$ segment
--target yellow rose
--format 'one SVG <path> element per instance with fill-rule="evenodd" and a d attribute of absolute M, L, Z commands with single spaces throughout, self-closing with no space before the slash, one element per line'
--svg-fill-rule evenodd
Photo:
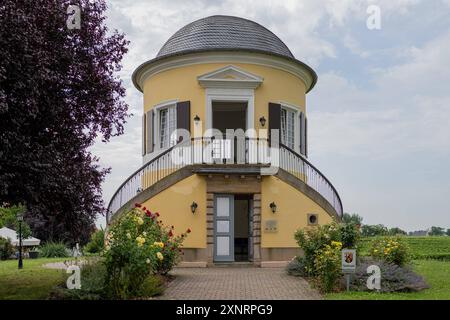
<path fill-rule="evenodd" d="M 132 234 L 128 233 L 126 235 L 128 239 L 131 239 L 131 235 Z"/>
<path fill-rule="evenodd" d="M 156 255 L 159 260 L 162 261 L 164 257 L 163 256 L 161 252 L 157 252 Z"/>
<path fill-rule="evenodd" d="M 137 217 L 136 220 L 136 222 L 140 225 L 142 225 L 144 222 L 142 218 L 141 217 Z"/>
<path fill-rule="evenodd" d="M 136 239 L 136 240 L 138 244 L 138 246 L 142 246 L 145 242 L 145 238 L 144 238 L 140 236 L 139 235 Z"/>
<path fill-rule="evenodd" d="M 333 241 L 332 240 L 331 245 L 338 248 L 342 248 L 342 243 L 337 241 Z"/>

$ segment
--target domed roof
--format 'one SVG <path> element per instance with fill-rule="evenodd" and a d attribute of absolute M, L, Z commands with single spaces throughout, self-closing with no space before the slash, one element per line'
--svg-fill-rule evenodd
<path fill-rule="evenodd" d="M 132 77 L 133 83 L 138 90 L 142 91 L 141 82 L 143 76 L 147 71 L 153 73 L 165 68 L 164 64 L 169 58 L 192 54 L 214 52 L 243 52 L 256 53 L 273 56 L 279 58 L 289 60 L 288 64 L 296 66 L 296 70 L 294 73 L 304 80 L 306 85 L 306 92 L 308 92 L 313 88 L 317 81 L 317 75 L 311 67 L 296 59 L 289 49 L 276 35 L 266 28 L 255 22 L 238 17 L 220 15 L 216 15 L 197 20 L 185 26 L 176 32 L 162 47 L 155 58 L 143 63 L 134 70 Z M 283 68 L 287 65 L 283 63 Z"/>
<path fill-rule="evenodd" d="M 274 33 L 257 23 L 246 19 L 232 16 L 215 15 L 197 20 L 185 26 L 176 32 L 163 46 L 157 54 L 157 58 L 195 51 L 228 50 L 258 51 L 264 53 L 272 54 L 286 57 L 291 59 L 295 59 L 293 55 L 288 48 Z"/>

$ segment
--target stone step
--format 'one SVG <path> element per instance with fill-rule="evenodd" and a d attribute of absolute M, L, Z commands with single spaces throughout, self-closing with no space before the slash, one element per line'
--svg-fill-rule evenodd
<path fill-rule="evenodd" d="M 222 268 L 220 267 L 231 268 L 244 268 L 255 267 L 255 266 L 254 262 L 248 261 L 242 261 L 244 262 L 238 261 L 240 262 L 214 262 L 212 266 L 213 267 L 217 267 Z"/>

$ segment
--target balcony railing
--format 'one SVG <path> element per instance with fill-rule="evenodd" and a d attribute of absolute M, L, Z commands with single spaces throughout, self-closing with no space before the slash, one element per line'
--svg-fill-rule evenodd
<path fill-rule="evenodd" d="M 328 201 L 335 210 L 339 217 L 342 217 L 343 213 L 343 209 L 342 202 L 337 191 L 331 183 L 318 169 L 302 156 L 286 146 L 282 144 L 280 146 L 280 168 L 292 174 L 303 181 Z"/>
<path fill-rule="evenodd" d="M 166 150 L 151 160 L 136 171 L 127 179 L 121 185 L 114 194 L 107 208 L 107 220 L 118 211 L 127 203 L 140 193 L 171 174 L 188 165 L 201 165 L 228 164 L 277 166 L 300 179 L 326 199 L 340 217 L 343 212 L 342 203 L 336 190 L 328 179 L 304 157 L 282 144 L 274 150 L 269 149 L 268 140 L 262 138 L 228 139 L 202 138 L 191 139 L 191 141 L 180 143 Z"/>

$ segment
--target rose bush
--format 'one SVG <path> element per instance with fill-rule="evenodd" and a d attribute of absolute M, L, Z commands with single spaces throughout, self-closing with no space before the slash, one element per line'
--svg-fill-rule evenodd
<path fill-rule="evenodd" d="M 393 237 L 386 236 L 386 237 L 379 238 L 372 241 L 369 252 L 370 256 L 376 259 L 385 261 L 393 263 L 399 266 L 403 266 L 407 264 L 411 261 L 411 257 L 410 248 L 402 238 L 401 236 L 397 236 Z"/>
<path fill-rule="evenodd" d="M 316 253 L 314 262 L 315 272 L 316 272 L 320 287 L 323 291 L 328 292 L 332 291 L 337 285 L 339 279 L 341 275 L 341 255 L 342 243 L 338 241 L 332 241 L 330 245 L 326 245 Z"/>
<path fill-rule="evenodd" d="M 152 274 L 166 275 L 179 261 L 181 252 L 180 247 L 187 234 L 191 230 L 176 236 L 173 227 L 165 226 L 159 218 L 159 213 L 153 213 L 137 203 L 135 208 L 129 212 L 124 214 L 111 226 L 106 235 L 105 248 L 103 255 L 106 268 L 106 279 L 105 283 L 108 294 L 113 298 L 125 298 L 138 296 L 147 277 Z"/>
<path fill-rule="evenodd" d="M 298 230 L 295 234 L 295 239 L 304 253 L 303 257 L 295 258 L 300 260 L 291 262 L 287 269 L 293 274 L 303 274 L 316 280 L 315 282 L 321 290 L 328 292 L 337 287 L 339 279 L 341 275 L 341 251 L 342 247 L 358 249 L 357 243 L 360 237 L 359 229 L 354 223 L 344 224 L 339 224 L 333 221 L 332 223 L 320 226 Z"/>

